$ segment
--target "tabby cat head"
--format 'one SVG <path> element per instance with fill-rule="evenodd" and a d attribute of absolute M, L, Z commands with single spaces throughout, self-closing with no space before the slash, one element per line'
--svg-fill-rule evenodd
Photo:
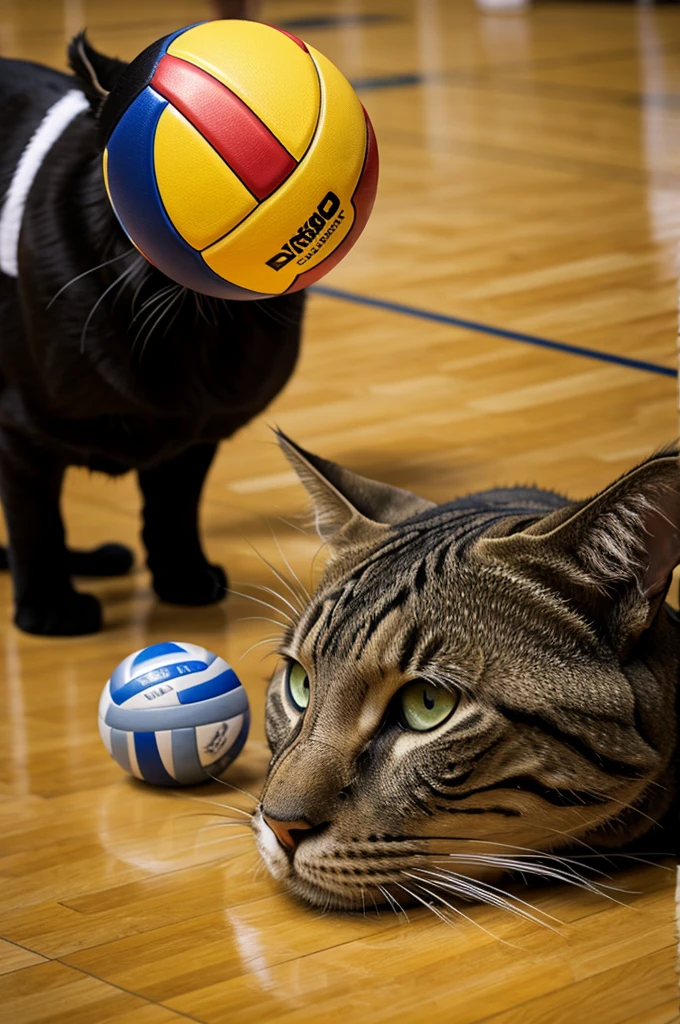
<path fill-rule="evenodd" d="M 488 893 L 487 868 L 516 867 L 528 851 L 556 851 L 576 843 L 619 848 L 642 834 L 665 813 L 674 797 L 672 765 L 676 746 L 675 696 L 680 646 L 674 613 L 663 603 L 673 569 L 680 559 L 680 469 L 675 449 L 662 451 L 586 502 L 572 503 L 549 492 L 520 489 L 485 492 L 439 506 L 405 491 L 374 482 L 306 452 L 280 434 L 280 444 L 313 499 L 319 533 L 330 549 L 330 560 L 315 594 L 283 639 L 283 663 L 271 681 L 267 697 L 267 734 L 273 756 L 254 823 L 258 847 L 271 873 L 302 898 L 325 907 L 356 908 L 371 900 L 429 900 L 435 892 Z"/>

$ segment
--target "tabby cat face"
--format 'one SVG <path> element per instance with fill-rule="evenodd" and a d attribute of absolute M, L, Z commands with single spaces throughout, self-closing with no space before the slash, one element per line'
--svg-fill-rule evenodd
<path fill-rule="evenodd" d="M 568 848 L 573 842 L 620 846 L 643 832 L 672 801 L 671 770 L 676 741 L 674 701 L 679 648 L 674 621 L 663 600 L 680 551 L 680 472 L 675 452 L 665 452 L 636 469 L 589 502 L 571 504 L 551 493 L 519 489 L 490 492 L 441 506 L 360 477 L 305 452 L 281 436 L 281 445 L 315 501 L 318 528 L 332 555 L 318 590 L 283 639 L 282 660 L 267 695 L 267 733 L 273 757 L 254 823 L 258 847 L 271 873 L 304 899 L 323 906 L 357 908 L 386 900 L 428 900 L 440 893 L 489 894 L 489 872 L 517 865 L 528 852 Z"/>

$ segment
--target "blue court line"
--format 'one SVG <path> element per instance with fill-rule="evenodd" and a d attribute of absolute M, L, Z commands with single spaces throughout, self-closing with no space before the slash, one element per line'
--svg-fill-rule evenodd
<path fill-rule="evenodd" d="M 330 28 L 357 25 L 364 25 L 381 24 L 398 20 L 398 15 L 382 14 L 374 14 L 321 15 L 286 19 L 280 22 L 280 26 L 287 29 Z"/>
<path fill-rule="evenodd" d="M 675 369 L 659 364 L 544 338 L 530 334 L 510 330 L 416 307 L 371 297 L 322 285 L 313 285 L 307 290 L 320 295 L 416 318 L 468 330 L 567 354 L 574 355 L 668 377 L 677 378 L 679 372 Z"/>
<path fill-rule="evenodd" d="M 354 79 L 351 84 L 355 90 L 368 91 L 374 89 L 402 87 L 424 84 L 427 80 L 423 75 L 416 73 L 409 73 L 405 74 L 398 74 L 386 76 L 376 76 Z"/>

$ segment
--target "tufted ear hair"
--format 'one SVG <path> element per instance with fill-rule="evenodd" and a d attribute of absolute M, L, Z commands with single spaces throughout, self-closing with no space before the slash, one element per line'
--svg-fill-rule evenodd
<path fill-rule="evenodd" d="M 73 37 L 68 47 L 68 62 L 77 79 L 80 86 L 90 102 L 92 110 L 96 113 L 128 64 L 115 58 L 110 58 L 99 52 L 89 43 L 85 30 Z"/>
<path fill-rule="evenodd" d="M 561 509 L 539 520 L 523 531 L 506 537 L 482 538 L 474 548 L 482 558 L 512 563 L 521 571 L 566 593 L 584 614 L 607 629 L 610 636 L 624 644 L 637 637 L 651 624 L 668 590 L 673 570 L 680 562 L 680 463 L 676 446 L 663 450 L 616 481 L 593 498 Z"/>
<path fill-rule="evenodd" d="M 334 552 L 368 543 L 376 542 L 388 532 L 387 527 L 433 507 L 434 503 L 405 490 L 369 479 L 304 450 L 278 429 L 276 433 L 280 447 L 313 501 L 318 533 Z"/>

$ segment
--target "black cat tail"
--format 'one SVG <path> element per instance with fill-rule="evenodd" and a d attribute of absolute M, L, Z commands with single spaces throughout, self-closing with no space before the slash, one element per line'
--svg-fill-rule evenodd
<path fill-rule="evenodd" d="M 98 112 L 102 104 L 126 67 L 126 63 L 115 58 L 111 58 L 99 52 L 89 43 L 84 29 L 72 39 L 68 47 L 68 62 L 88 100 L 94 112 Z"/>

